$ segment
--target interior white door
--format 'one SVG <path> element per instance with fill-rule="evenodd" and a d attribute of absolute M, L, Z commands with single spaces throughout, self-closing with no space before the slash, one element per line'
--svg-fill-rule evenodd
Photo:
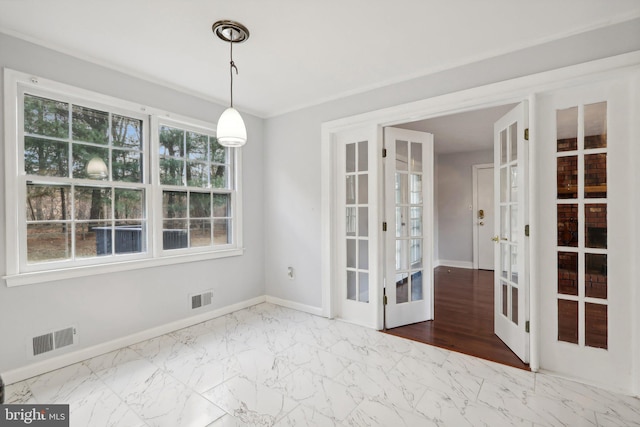
<path fill-rule="evenodd" d="M 494 152 L 495 230 L 497 234 L 493 239 L 495 243 L 494 296 L 494 327 L 496 335 L 526 364 L 529 360 L 529 335 L 526 329 L 529 305 L 528 273 L 525 269 L 528 250 L 524 227 L 528 220 L 527 186 L 528 166 L 528 148 L 525 142 L 525 130 L 528 125 L 527 102 L 522 102 L 494 124 Z"/>
<path fill-rule="evenodd" d="M 380 273 L 379 258 L 379 228 L 373 225 L 381 223 L 378 212 L 378 179 L 379 147 L 376 129 L 363 128 L 342 132 L 336 135 L 336 170 L 337 182 L 334 218 L 335 229 L 334 240 L 335 244 L 334 299 L 338 308 L 337 316 L 347 321 L 378 329 L 381 325 L 378 319 L 379 306 L 377 302 L 383 300 L 379 294 Z"/>
<path fill-rule="evenodd" d="M 433 134 L 394 128 L 385 128 L 384 139 L 386 154 L 384 165 L 384 175 L 385 189 L 384 194 L 385 218 L 387 225 L 385 236 L 385 291 L 386 299 L 385 312 L 386 326 L 390 328 L 432 319 L 433 315 L 433 238 Z"/>
<path fill-rule="evenodd" d="M 540 209 L 538 249 L 538 280 L 541 284 L 539 301 L 540 321 L 540 368 L 629 393 L 637 377 L 638 353 L 633 350 L 638 335 L 637 298 L 638 279 L 633 273 L 639 261 L 637 240 L 633 236 L 633 227 L 638 225 L 638 207 L 633 205 L 632 196 L 638 193 L 637 160 L 630 151 L 638 142 L 638 121 L 640 105 L 633 97 L 633 87 L 624 75 L 616 75 L 613 79 L 594 82 L 541 94 L 537 100 L 536 118 L 538 122 L 536 142 L 537 164 L 545 165 L 538 170 L 539 199 L 537 203 Z"/>
<path fill-rule="evenodd" d="M 495 234 L 494 231 L 494 169 L 493 165 L 474 165 L 474 239 L 474 258 L 476 262 L 475 268 L 486 270 L 494 270 L 494 246 L 492 239 Z"/>

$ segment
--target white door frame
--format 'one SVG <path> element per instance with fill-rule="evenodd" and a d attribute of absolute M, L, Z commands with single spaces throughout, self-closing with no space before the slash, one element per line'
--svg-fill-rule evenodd
<path fill-rule="evenodd" d="M 334 240 L 332 222 L 335 217 L 334 200 L 336 187 L 335 172 L 333 165 L 335 156 L 335 133 L 356 126 L 369 126 L 376 131 L 381 141 L 383 127 L 414 121 L 529 100 L 531 133 L 530 140 L 535 145 L 535 112 L 536 98 L 535 93 L 598 80 L 618 74 L 626 74 L 631 70 L 640 70 L 640 55 L 639 51 L 509 80 L 452 93 L 436 96 L 423 100 L 382 109 L 326 122 L 321 125 L 321 186 L 322 278 L 322 313 L 328 317 L 334 317 L 336 308 L 333 298 L 332 279 L 334 262 L 332 251 Z M 535 156 L 530 156 L 530 242 L 531 264 L 530 273 L 530 368 L 534 371 L 539 370 L 539 339 L 538 284 L 536 271 L 541 267 L 537 254 L 538 227 L 535 209 L 537 205 L 536 173 Z M 640 392 L 640 362 L 637 361 L 640 355 L 640 340 L 636 330 L 632 330 L 630 335 L 634 341 L 633 345 L 636 377 L 634 392 Z M 381 329 L 382 317 L 380 309 L 375 328 Z M 635 292 L 635 305 L 640 307 L 640 292 Z M 376 285 L 382 288 L 382 282 Z M 640 126 L 635 124 L 636 131 Z"/>
<path fill-rule="evenodd" d="M 477 213 L 479 209 L 478 200 L 478 189 L 477 174 L 479 169 L 495 168 L 493 163 L 486 163 L 484 164 L 480 164 L 472 165 L 472 213 L 473 235 L 473 269 L 479 269 L 479 229 Z"/>

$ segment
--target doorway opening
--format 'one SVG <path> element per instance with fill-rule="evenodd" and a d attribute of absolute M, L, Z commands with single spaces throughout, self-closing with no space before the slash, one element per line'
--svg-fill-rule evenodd
<path fill-rule="evenodd" d="M 498 234 L 494 229 L 494 221 L 489 217 L 489 209 L 477 200 L 478 190 L 486 190 L 477 186 L 493 185 L 493 180 L 482 179 L 478 181 L 477 170 L 484 169 L 485 174 L 494 163 L 494 124 L 517 104 L 499 106 L 402 124 L 395 127 L 434 134 L 435 173 L 434 178 L 434 266 L 434 318 L 430 320 L 387 330 L 388 333 L 524 369 L 529 369 L 494 332 L 494 274 L 492 265 L 494 242 L 483 242 Z"/>

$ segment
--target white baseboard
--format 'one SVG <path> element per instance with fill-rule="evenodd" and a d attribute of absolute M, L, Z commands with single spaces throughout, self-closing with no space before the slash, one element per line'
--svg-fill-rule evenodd
<path fill-rule="evenodd" d="M 471 261 L 446 260 L 437 260 L 436 259 L 435 264 L 436 267 L 441 266 L 445 266 L 457 268 L 472 269 L 473 269 L 473 262 Z"/>
<path fill-rule="evenodd" d="M 297 310 L 300 311 L 319 316 L 323 316 L 323 312 L 322 307 L 318 307 L 307 305 L 292 301 L 270 296 L 266 296 L 266 302 Z"/>
<path fill-rule="evenodd" d="M 107 342 L 58 356 L 2 373 L 4 384 L 11 384 L 76 363 L 150 339 L 181 329 L 215 318 L 264 302 L 269 298 L 264 296 L 260 296 L 251 299 L 200 314 L 146 330 Z"/>

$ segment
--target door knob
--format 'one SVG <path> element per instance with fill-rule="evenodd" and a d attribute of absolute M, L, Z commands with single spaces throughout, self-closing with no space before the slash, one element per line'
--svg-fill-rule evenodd
<path fill-rule="evenodd" d="M 499 236 L 495 236 L 491 238 L 492 241 L 497 242 L 500 240 Z"/>
<path fill-rule="evenodd" d="M 483 220 L 482 222 L 481 220 L 479 223 L 480 226 L 483 226 L 484 224 Z"/>

